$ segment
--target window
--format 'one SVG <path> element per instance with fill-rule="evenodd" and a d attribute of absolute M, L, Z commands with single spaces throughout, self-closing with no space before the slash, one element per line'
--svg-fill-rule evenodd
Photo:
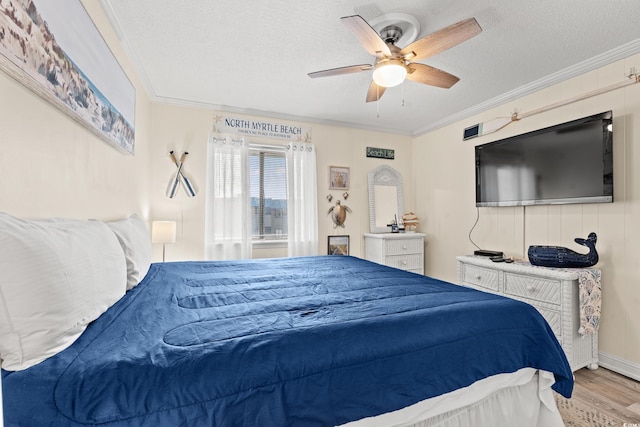
<path fill-rule="evenodd" d="M 273 146 L 263 146 L 251 145 L 249 151 L 250 200 L 252 224 L 252 237 L 254 241 L 261 240 L 286 240 L 288 232 L 287 203 L 286 160 L 285 152 L 281 147 Z"/>

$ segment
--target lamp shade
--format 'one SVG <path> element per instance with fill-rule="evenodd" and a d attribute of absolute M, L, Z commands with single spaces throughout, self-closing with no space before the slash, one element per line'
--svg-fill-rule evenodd
<path fill-rule="evenodd" d="M 176 221 L 152 221 L 152 243 L 164 244 L 169 243 L 175 243 L 176 239 Z"/>
<path fill-rule="evenodd" d="M 395 59 L 390 59 L 388 60 L 379 62 L 375 67 L 373 73 L 373 79 L 376 84 L 383 87 L 393 87 L 402 83 L 407 75 L 407 70 L 402 61 Z"/>

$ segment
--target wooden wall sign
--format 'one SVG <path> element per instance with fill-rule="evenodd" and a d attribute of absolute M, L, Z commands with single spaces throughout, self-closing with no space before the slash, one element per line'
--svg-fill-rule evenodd
<path fill-rule="evenodd" d="M 368 157 L 375 158 L 390 159 L 394 159 L 395 153 L 396 152 L 392 149 L 377 148 L 371 147 L 366 147 L 366 156 Z"/>

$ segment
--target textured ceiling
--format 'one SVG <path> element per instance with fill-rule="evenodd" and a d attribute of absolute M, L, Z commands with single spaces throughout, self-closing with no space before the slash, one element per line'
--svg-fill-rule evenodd
<path fill-rule="evenodd" d="M 634 0 L 374 0 L 329 1 L 307 0 L 188 0 L 100 0 L 154 101 L 206 106 L 227 111 L 343 125 L 416 135 L 470 115 L 510 97 L 549 85 L 640 51 L 640 1 Z M 449 90 L 406 81 L 402 86 L 387 89 L 379 103 L 365 103 L 366 92 L 371 81 L 370 72 L 314 79 L 307 77 L 308 72 L 356 64 L 373 63 L 374 58 L 363 49 L 354 36 L 340 21 L 340 17 L 358 14 L 369 22 L 386 13 L 412 14 L 420 24 L 419 38 L 466 18 L 475 17 L 483 30 L 478 36 L 422 62 L 458 76 L 461 80 Z"/>

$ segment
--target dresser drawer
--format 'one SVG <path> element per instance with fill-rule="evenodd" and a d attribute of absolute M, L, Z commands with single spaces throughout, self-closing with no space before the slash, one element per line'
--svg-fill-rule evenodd
<path fill-rule="evenodd" d="M 494 291 L 499 291 L 500 272 L 498 271 L 472 265 L 464 265 L 463 282 L 464 282 Z"/>
<path fill-rule="evenodd" d="M 392 267 L 421 274 L 424 274 L 424 234 L 420 233 L 404 234 L 381 233 L 381 234 L 364 234 L 365 248 L 365 258 L 371 261 Z"/>
<path fill-rule="evenodd" d="M 540 312 L 547 322 L 553 331 L 561 345 L 563 344 L 562 339 L 562 319 L 561 312 L 540 307 L 534 306 Z"/>
<path fill-rule="evenodd" d="M 386 255 L 414 254 L 423 254 L 423 239 L 388 239 L 385 243 L 385 247 Z"/>
<path fill-rule="evenodd" d="M 422 254 L 412 254 L 408 255 L 393 255 L 385 257 L 385 263 L 386 265 L 404 270 L 422 270 L 423 266 L 423 258 Z"/>
<path fill-rule="evenodd" d="M 561 291 L 562 289 L 560 281 L 513 274 L 505 273 L 504 277 L 505 283 L 505 294 L 524 298 L 548 303 L 560 306 L 561 300 Z"/>

